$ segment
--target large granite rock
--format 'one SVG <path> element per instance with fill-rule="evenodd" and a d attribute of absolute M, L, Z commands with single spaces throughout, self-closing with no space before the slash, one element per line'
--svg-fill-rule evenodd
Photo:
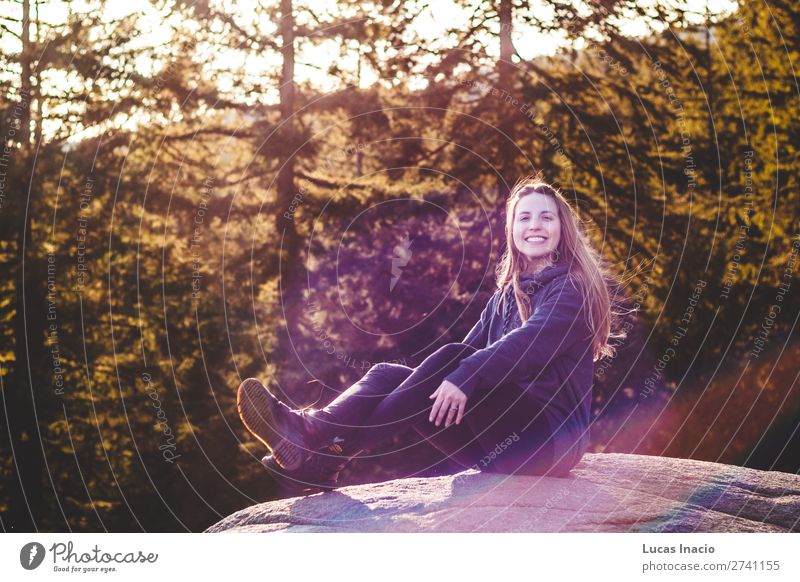
<path fill-rule="evenodd" d="M 566 479 L 492 474 L 472 470 L 444 477 L 399 479 L 380 483 L 346 487 L 330 492 L 263 503 L 238 511 L 209 528 L 208 532 L 240 531 L 257 532 L 283 531 L 302 532 L 616 532 L 781 532 L 800 530 L 800 476 L 778 472 L 767 472 L 708 462 L 661 457 L 621 454 L 587 454 Z"/>

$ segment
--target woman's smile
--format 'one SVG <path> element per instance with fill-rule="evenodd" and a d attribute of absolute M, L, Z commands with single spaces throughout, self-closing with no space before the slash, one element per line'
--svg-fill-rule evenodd
<path fill-rule="evenodd" d="M 532 236 L 530 237 L 526 237 L 524 240 L 530 244 L 540 244 L 546 241 L 546 237 L 536 236 Z"/>

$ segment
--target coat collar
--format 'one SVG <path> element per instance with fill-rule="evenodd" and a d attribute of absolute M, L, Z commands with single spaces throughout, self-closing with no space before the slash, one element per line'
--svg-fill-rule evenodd
<path fill-rule="evenodd" d="M 532 274 L 526 274 L 520 275 L 520 287 L 527 295 L 532 296 L 540 289 L 550 282 L 557 278 L 567 275 L 569 271 L 569 266 L 563 261 L 548 266 L 540 271 Z M 519 313 L 513 299 L 513 287 L 509 283 L 503 301 L 504 306 L 503 321 L 503 336 L 511 327 L 511 322 L 512 318 L 519 319 Z"/>
<path fill-rule="evenodd" d="M 559 262 L 548 266 L 538 272 L 531 274 L 524 274 L 520 276 L 520 286 L 526 293 L 530 293 L 535 290 L 541 288 L 554 279 L 566 275 L 569 271 L 569 266 L 564 262 Z"/>

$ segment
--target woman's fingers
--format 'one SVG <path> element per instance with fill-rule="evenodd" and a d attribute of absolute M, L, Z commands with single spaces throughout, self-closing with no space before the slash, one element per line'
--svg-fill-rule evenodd
<path fill-rule="evenodd" d="M 444 403 L 444 397 L 442 393 L 438 393 L 436 400 L 433 405 L 429 419 L 432 422 L 436 422 L 441 409 Z"/>
<path fill-rule="evenodd" d="M 446 419 L 445 424 L 445 428 L 449 427 L 453 422 L 459 409 L 459 406 L 455 402 L 451 402 L 448 410 Z"/>
<path fill-rule="evenodd" d="M 448 413 L 451 405 L 452 405 L 452 400 L 450 396 L 446 396 L 442 398 L 440 407 L 435 422 L 436 426 L 440 425 L 442 421 Z"/>
<path fill-rule="evenodd" d="M 455 424 L 460 424 L 465 411 L 466 403 L 466 401 L 463 401 L 459 403 L 456 421 L 455 420 Z"/>
<path fill-rule="evenodd" d="M 439 393 L 432 407 L 431 412 L 429 416 L 429 421 L 433 422 L 442 404 L 443 398 L 442 393 Z"/>
<path fill-rule="evenodd" d="M 452 400 L 450 411 L 446 423 L 446 427 L 453 423 L 460 424 L 464 414 L 466 406 L 466 400 L 464 399 Z M 455 418 L 455 422 L 453 422 L 453 418 Z"/>
<path fill-rule="evenodd" d="M 436 398 L 431 410 L 429 417 L 429 422 L 434 422 L 438 427 L 444 419 L 445 421 L 445 428 L 451 425 L 455 420 L 455 424 L 460 424 L 462 418 L 465 410 L 466 398 L 460 390 L 448 391 L 442 383 L 430 396 L 430 398 Z"/>

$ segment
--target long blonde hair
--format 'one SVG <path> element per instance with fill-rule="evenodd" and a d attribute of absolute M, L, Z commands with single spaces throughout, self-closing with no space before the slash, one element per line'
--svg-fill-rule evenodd
<path fill-rule="evenodd" d="M 594 361 L 606 356 L 613 357 L 616 351 L 608 340 L 625 338 L 625 334 L 613 331 L 615 314 L 612 309 L 607 281 L 614 283 L 616 279 L 607 268 L 601 255 L 593 249 L 577 215 L 560 191 L 537 177 L 530 176 L 519 179 L 512 189 L 506 204 L 506 249 L 497 266 L 497 285 L 504 297 L 510 285 L 513 289 L 521 320 L 526 321 L 531 315 L 530 298 L 520 285 L 520 276 L 527 260 L 516 247 L 513 238 L 513 226 L 517 204 L 522 197 L 534 194 L 543 194 L 551 197 L 556 202 L 561 226 L 561 236 L 557 246 L 558 262 L 565 262 L 569 267 L 569 275 L 577 284 L 586 299 L 590 327 L 593 331 L 592 349 Z"/>

